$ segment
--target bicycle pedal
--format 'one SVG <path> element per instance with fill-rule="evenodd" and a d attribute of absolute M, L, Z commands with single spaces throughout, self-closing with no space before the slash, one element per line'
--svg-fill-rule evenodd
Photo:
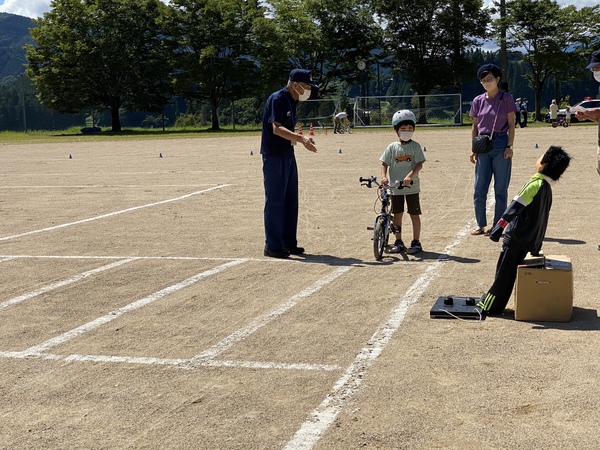
<path fill-rule="evenodd" d="M 369 226 L 368 225 L 367 230 L 371 230 L 371 231 L 375 229 L 371 226 Z"/>

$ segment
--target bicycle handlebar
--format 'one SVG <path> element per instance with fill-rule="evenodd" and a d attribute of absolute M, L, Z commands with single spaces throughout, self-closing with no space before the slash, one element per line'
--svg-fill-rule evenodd
<path fill-rule="evenodd" d="M 396 180 L 393 184 L 389 185 L 382 185 L 377 181 L 377 177 L 372 176 L 368 178 L 359 177 L 359 181 L 362 186 L 366 186 L 371 189 L 373 182 L 377 187 L 382 188 L 382 187 L 403 189 L 404 188 L 410 188 L 410 186 L 406 186 L 400 181 Z M 411 180 L 410 185 L 413 185 L 413 180 Z"/>

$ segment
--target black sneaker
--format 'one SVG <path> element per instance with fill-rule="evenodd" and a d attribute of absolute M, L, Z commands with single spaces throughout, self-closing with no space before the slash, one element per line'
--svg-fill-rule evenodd
<path fill-rule="evenodd" d="M 416 240 L 414 240 L 411 242 L 411 246 L 406 250 L 407 254 L 415 254 L 421 252 L 422 252 L 422 247 L 420 241 Z"/>
<path fill-rule="evenodd" d="M 264 256 L 266 256 L 276 258 L 285 258 L 289 257 L 290 253 L 289 251 L 284 249 L 278 250 L 271 250 L 266 247 L 265 246 L 264 252 Z"/>
<path fill-rule="evenodd" d="M 404 252 L 407 250 L 402 240 L 401 239 L 397 239 L 394 244 L 389 250 L 389 253 L 399 253 Z"/>
<path fill-rule="evenodd" d="M 305 251 L 306 250 L 302 247 L 296 247 L 298 246 L 294 247 L 287 247 L 283 249 L 291 254 L 294 255 L 300 255 L 304 253 Z"/>

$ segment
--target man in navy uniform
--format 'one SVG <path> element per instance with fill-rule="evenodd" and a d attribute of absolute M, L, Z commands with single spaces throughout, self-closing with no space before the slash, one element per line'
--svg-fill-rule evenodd
<path fill-rule="evenodd" d="M 297 245 L 298 202 L 298 173 L 294 150 L 294 145 L 299 142 L 309 151 L 316 152 L 317 148 L 313 139 L 294 132 L 297 119 L 297 102 L 308 100 L 311 95 L 311 88 L 318 89 L 312 80 L 310 70 L 295 69 L 290 72 L 287 86 L 271 94 L 266 102 L 263 116 L 261 146 L 265 195 L 264 222 L 266 239 L 264 251 L 265 257 L 286 258 L 291 254 L 299 255 L 304 253 L 305 249 Z"/>

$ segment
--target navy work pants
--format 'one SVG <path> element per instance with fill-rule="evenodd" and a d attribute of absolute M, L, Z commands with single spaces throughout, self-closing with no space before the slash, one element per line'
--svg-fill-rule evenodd
<path fill-rule="evenodd" d="M 297 248 L 298 196 L 298 171 L 295 156 L 262 155 L 263 163 L 263 173 L 265 194 L 264 223 L 266 239 L 266 249 L 278 251 L 284 248 Z"/>

